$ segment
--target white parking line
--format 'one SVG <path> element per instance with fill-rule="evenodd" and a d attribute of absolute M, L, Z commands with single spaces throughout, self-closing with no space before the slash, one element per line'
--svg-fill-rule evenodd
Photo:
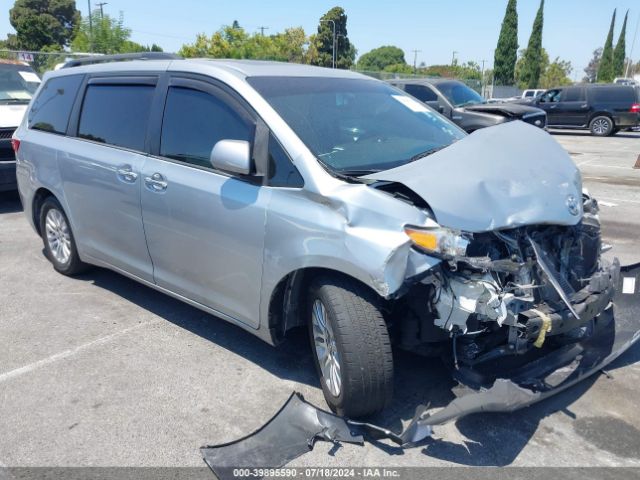
<path fill-rule="evenodd" d="M 598 202 L 602 204 L 602 200 L 605 200 L 605 202 L 626 202 L 631 203 L 640 204 L 639 200 L 624 199 L 620 199 L 606 198 L 604 199 L 600 197 L 597 197 Z"/>
<path fill-rule="evenodd" d="M 628 170 L 632 171 L 634 170 L 633 166 L 621 166 L 611 165 L 597 164 L 589 163 L 589 166 L 592 167 L 610 168 L 614 168 Z M 582 164 L 578 164 L 578 166 L 584 165 Z M 588 163 L 588 161 L 584 163 Z"/>
<path fill-rule="evenodd" d="M 618 205 L 618 204 L 610 202 L 599 200 L 598 203 L 600 205 L 608 207 L 617 207 Z"/>
<path fill-rule="evenodd" d="M 0 383 L 17 377 L 33 371 L 63 359 L 68 358 L 94 346 L 105 344 L 115 338 L 121 336 L 134 330 L 139 329 L 161 321 L 159 320 L 142 323 L 124 329 L 114 333 L 97 339 L 74 348 L 57 353 L 49 357 L 32 363 L 1 374 L 0 375 Z"/>

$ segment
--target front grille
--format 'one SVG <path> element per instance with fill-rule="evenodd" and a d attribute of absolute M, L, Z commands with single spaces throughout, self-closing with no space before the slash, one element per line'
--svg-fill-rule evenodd
<path fill-rule="evenodd" d="M 0 139 L 11 139 L 12 136 L 15 130 L 15 128 L 0 128 Z"/>

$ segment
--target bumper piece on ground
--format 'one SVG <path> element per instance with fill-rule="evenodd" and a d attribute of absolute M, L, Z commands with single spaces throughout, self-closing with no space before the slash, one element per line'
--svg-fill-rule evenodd
<path fill-rule="evenodd" d="M 621 268 L 613 304 L 599 315 L 592 334 L 579 341 L 560 347 L 510 372 L 508 378 L 497 378 L 490 387 L 474 389 L 462 386 L 455 389 L 457 397 L 445 407 L 433 413 L 429 413 L 429 406 L 418 405 L 414 418 L 404 431 L 398 434 L 376 425 L 348 420 L 318 409 L 305 401 L 300 394 L 294 392 L 284 406 L 266 425 L 247 437 L 227 444 L 205 447 L 201 449 L 205 461 L 220 479 L 238 478 L 232 469 L 246 467 L 277 468 L 311 450 L 316 440 L 362 444 L 364 439 L 388 439 L 401 446 L 410 446 L 431 435 L 433 427 L 476 412 L 510 412 L 537 402 L 566 389 L 605 367 L 640 339 L 640 264 Z"/>

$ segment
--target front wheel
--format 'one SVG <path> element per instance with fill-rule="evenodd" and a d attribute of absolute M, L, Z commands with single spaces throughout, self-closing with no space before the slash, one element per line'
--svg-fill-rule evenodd
<path fill-rule="evenodd" d="M 602 115 L 604 116 L 598 116 L 592 119 L 589 126 L 592 135 L 597 136 L 607 136 L 611 135 L 614 129 L 614 125 L 613 121 L 610 117 Z"/>
<path fill-rule="evenodd" d="M 308 300 L 309 329 L 314 357 L 323 392 L 328 405 L 337 414 L 350 417 L 362 417 L 382 410 L 390 403 L 393 392 L 393 363 L 390 340 L 383 316 L 377 305 L 377 296 L 365 286 L 350 278 L 325 276 L 317 279 L 311 285 Z"/>

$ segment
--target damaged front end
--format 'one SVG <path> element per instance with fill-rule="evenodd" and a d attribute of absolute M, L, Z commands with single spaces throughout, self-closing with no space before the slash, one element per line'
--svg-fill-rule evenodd
<path fill-rule="evenodd" d="M 462 235 L 467 240 L 462 249 L 428 272 L 399 305 L 394 313 L 399 346 L 417 353 L 442 355 L 460 386 L 454 390 L 460 396 L 445 408 L 433 414 L 428 413 L 427 407 L 419 407 L 412 424 L 401 436 L 407 443 L 419 440 L 430 427 L 476 411 L 512 411 L 540 400 L 569 386 L 606 365 L 638 339 L 638 317 L 640 306 L 634 295 L 640 267 L 621 268 L 616 258 L 611 264 L 601 258 L 602 246 L 597 202 L 585 195 L 582 220 L 575 225 L 532 225 L 496 231 Z"/>

